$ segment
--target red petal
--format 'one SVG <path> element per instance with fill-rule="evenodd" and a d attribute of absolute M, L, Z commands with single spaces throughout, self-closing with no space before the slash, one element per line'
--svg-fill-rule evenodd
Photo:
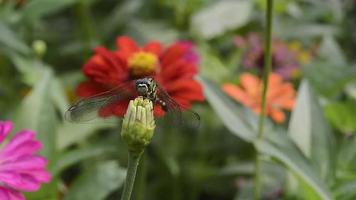
<path fill-rule="evenodd" d="M 108 117 L 114 115 L 118 117 L 123 117 L 126 112 L 129 101 L 127 100 L 123 101 L 121 101 L 111 105 L 107 106 L 103 108 L 99 111 L 99 115 L 102 117 Z"/>
<path fill-rule="evenodd" d="M 139 48 L 134 40 L 127 36 L 122 36 L 117 38 L 116 43 L 119 51 L 130 52 L 134 52 L 139 50 Z"/>
<path fill-rule="evenodd" d="M 116 53 L 120 58 L 124 59 L 125 62 L 127 62 L 127 59 L 135 52 L 139 51 L 139 48 L 135 41 L 133 40 L 129 37 L 125 36 L 122 36 L 117 38 L 116 42 L 118 49 Z"/>
<path fill-rule="evenodd" d="M 118 56 L 104 48 L 99 47 L 95 49 L 96 54 L 85 64 L 83 70 L 85 75 L 89 77 L 97 82 L 105 84 L 118 84 L 124 82 L 127 78 L 129 73 L 126 65 Z"/>
<path fill-rule="evenodd" d="M 161 70 L 158 75 L 162 77 L 162 80 L 169 82 L 176 79 L 190 79 L 194 77 L 198 72 L 197 66 L 193 63 L 190 63 L 182 59 L 180 59 L 172 63 L 168 66 L 163 66 L 162 65 Z"/>
<path fill-rule="evenodd" d="M 202 88 L 200 84 L 196 81 L 192 79 L 181 79 L 181 80 L 173 82 L 169 84 L 165 85 L 165 88 L 169 95 L 170 95 L 174 98 L 180 98 L 185 99 L 191 101 L 203 101 L 204 99 Z"/>
<path fill-rule="evenodd" d="M 156 55 L 160 55 L 162 47 L 160 42 L 154 41 L 152 42 L 151 42 L 147 44 L 143 47 L 143 50 L 147 51 Z"/>
<path fill-rule="evenodd" d="M 106 91 L 104 87 L 103 86 L 92 81 L 88 81 L 80 83 L 76 89 L 76 94 L 81 97 L 89 97 L 103 92 Z"/>
<path fill-rule="evenodd" d="M 161 58 L 161 62 L 162 66 L 167 66 L 177 60 L 183 57 L 189 49 L 187 46 L 177 43 L 176 43 L 167 48 L 167 49 L 163 54 Z"/>

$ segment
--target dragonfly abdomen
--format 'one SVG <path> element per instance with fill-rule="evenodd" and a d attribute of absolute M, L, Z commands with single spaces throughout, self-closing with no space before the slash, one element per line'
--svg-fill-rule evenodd
<path fill-rule="evenodd" d="M 168 107 L 166 102 L 162 100 L 157 97 L 156 98 L 156 103 L 158 103 L 162 108 L 165 112 L 168 112 Z"/>

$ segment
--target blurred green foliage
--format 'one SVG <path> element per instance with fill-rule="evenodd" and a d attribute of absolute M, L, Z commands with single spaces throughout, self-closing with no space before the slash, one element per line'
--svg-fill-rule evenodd
<path fill-rule="evenodd" d="M 154 39 L 168 44 L 179 39 L 194 40 L 201 59 L 199 80 L 204 87 L 207 102 L 193 107 L 202 117 L 201 127 L 197 130 L 172 130 L 169 125 L 162 123 L 156 132 L 152 143 L 146 151 L 144 161 L 139 170 L 139 176 L 134 193 L 134 199 L 140 200 L 147 199 L 232 199 L 239 200 L 252 198 L 252 187 L 254 147 L 263 154 L 263 199 L 329 199 L 352 200 L 356 198 L 356 155 L 355 144 L 356 122 L 355 107 L 356 61 L 354 56 L 356 52 L 355 17 L 356 5 L 354 1 L 318 0 L 276 1 L 274 34 L 284 40 L 297 41 L 305 48 L 318 47 L 310 63 L 303 66 L 301 78 L 293 83 L 299 89 L 297 102 L 288 124 L 277 125 L 267 120 L 266 137 L 262 142 L 256 142 L 257 116 L 247 108 L 235 102 L 222 92 L 219 85 L 225 82 L 236 82 L 242 69 L 240 65 L 241 52 L 233 43 L 234 36 L 254 32 L 264 32 L 265 3 L 261 0 L 216 1 L 208 0 L 120 0 L 63 0 L 59 1 L 47 0 L 1 0 L 0 5 L 0 119 L 14 120 L 16 127 L 33 129 L 44 145 L 42 152 L 49 160 L 49 168 L 53 175 L 53 181 L 35 193 L 27 194 L 27 199 L 40 200 L 64 199 L 69 200 L 92 199 L 90 200 L 119 199 L 124 179 L 127 148 L 119 138 L 119 123 L 72 124 L 63 121 L 63 114 L 72 101 L 73 92 L 77 84 L 84 79 L 81 70 L 83 63 L 90 57 L 95 46 L 103 45 L 113 49 L 115 38 L 120 35 L 129 35 L 141 43 Z M 47 48 L 42 56 L 33 47 L 34 41 L 43 41 Z"/>

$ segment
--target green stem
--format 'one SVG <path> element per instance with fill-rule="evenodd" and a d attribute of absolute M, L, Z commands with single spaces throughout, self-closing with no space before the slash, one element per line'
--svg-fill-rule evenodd
<path fill-rule="evenodd" d="M 126 180 L 123 192 L 121 198 L 121 200 L 130 200 L 135 180 L 137 170 L 142 153 L 141 151 L 140 153 L 129 151 L 128 158 L 128 167 L 126 176 Z"/>
<path fill-rule="evenodd" d="M 137 200 L 144 200 L 145 198 L 146 183 L 147 173 L 147 154 L 146 154 L 141 158 L 141 162 L 140 165 L 138 169 L 137 175 L 136 182 L 134 189 L 134 199 Z"/>
<path fill-rule="evenodd" d="M 90 54 L 92 46 L 94 45 L 94 30 L 92 27 L 92 20 L 91 20 L 89 3 L 85 0 L 80 0 L 77 5 L 76 12 L 77 12 L 78 24 L 78 30 L 80 37 L 82 46 L 84 50 L 85 54 Z"/>
<path fill-rule="evenodd" d="M 264 123 L 266 112 L 266 94 L 267 94 L 269 74 L 271 70 L 272 66 L 272 56 L 271 52 L 272 40 L 272 30 L 273 4 L 273 0 L 267 0 L 267 10 L 266 14 L 267 24 L 267 28 L 265 32 L 265 54 L 264 61 L 265 67 L 264 65 L 263 80 L 263 86 L 261 106 L 261 114 L 259 118 L 258 129 L 258 141 L 263 140 L 264 132 Z M 261 165 L 260 156 L 258 150 L 256 150 L 255 166 L 254 193 L 254 199 L 259 200 L 261 195 Z"/>

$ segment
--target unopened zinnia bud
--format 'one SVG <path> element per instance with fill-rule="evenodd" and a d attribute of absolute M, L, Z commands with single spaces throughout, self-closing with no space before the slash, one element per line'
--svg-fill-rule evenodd
<path fill-rule="evenodd" d="M 138 97 L 134 100 L 131 100 L 127 109 L 127 111 L 124 117 L 122 126 L 121 135 L 123 139 L 128 145 L 130 151 L 141 152 L 143 151 L 144 147 L 150 143 L 155 128 L 155 124 L 153 112 L 153 106 L 152 102 L 148 99 L 143 99 L 142 97 Z"/>
<path fill-rule="evenodd" d="M 32 47 L 35 53 L 38 57 L 41 57 L 46 53 L 47 47 L 46 43 L 42 40 L 35 40 L 34 42 L 33 40 Z"/>

